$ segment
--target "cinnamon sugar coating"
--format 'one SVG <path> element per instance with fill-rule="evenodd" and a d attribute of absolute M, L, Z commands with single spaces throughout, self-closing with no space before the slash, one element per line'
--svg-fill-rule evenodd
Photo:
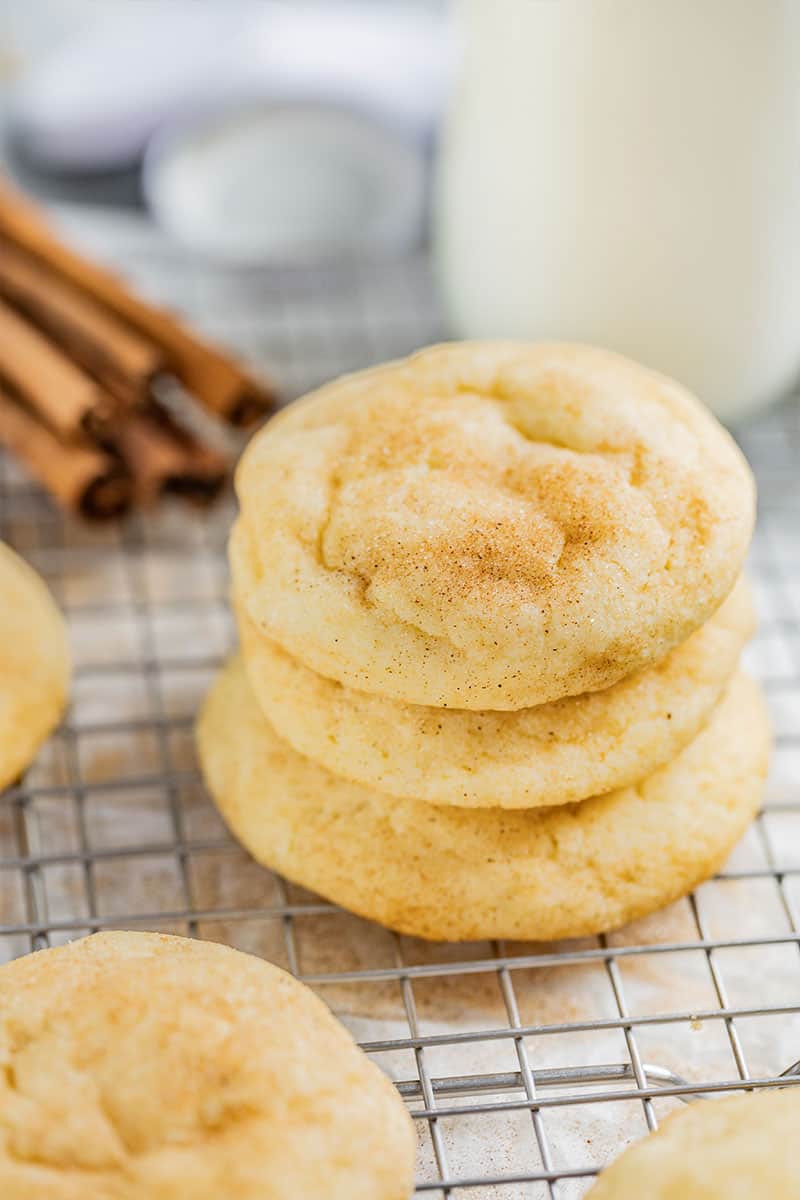
<path fill-rule="evenodd" d="M 583 346 L 490 342 L 439 345 L 402 360 L 337 380 L 284 411 L 251 441 L 237 473 L 241 513 L 230 546 L 236 592 L 254 626 L 315 672 L 357 689 L 416 704 L 474 709 L 517 709 L 608 686 L 668 653 L 710 617 L 734 586 L 751 536 L 755 495 L 750 472 L 734 442 L 702 405 L 676 384 L 617 355 Z"/>

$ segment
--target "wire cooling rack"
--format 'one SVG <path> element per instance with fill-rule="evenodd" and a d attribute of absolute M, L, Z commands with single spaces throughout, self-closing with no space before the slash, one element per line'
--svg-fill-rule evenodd
<path fill-rule="evenodd" d="M 233 642 L 224 554 L 232 500 L 207 515 L 176 507 L 93 531 L 65 518 L 7 461 L 0 460 L 0 535 L 43 572 L 69 619 L 76 666 L 70 715 L 23 781 L 0 798 L 0 953 L 5 959 L 106 927 L 150 928 L 221 940 L 276 961 L 317 989 L 396 1082 L 420 1128 L 417 1195 L 459 1198 L 581 1197 L 599 1168 L 686 1099 L 789 1082 L 800 1051 L 800 561 L 800 421 L 790 404 L 745 430 L 741 438 L 760 479 L 761 512 L 752 565 L 761 610 L 761 630 L 747 657 L 767 686 L 778 740 L 766 808 L 719 877 L 661 913 L 608 936 L 546 946 L 494 943 L 437 945 L 397 936 L 347 914 L 256 866 L 225 832 L 202 787 L 193 750 L 192 727 L 199 700 Z M 132 276 L 146 292 L 190 312 L 198 325 L 273 371 L 289 396 L 347 369 L 407 352 L 442 335 L 424 260 L 317 272 L 230 273 L 187 263 L 135 217 L 62 212 L 68 231 Z"/>

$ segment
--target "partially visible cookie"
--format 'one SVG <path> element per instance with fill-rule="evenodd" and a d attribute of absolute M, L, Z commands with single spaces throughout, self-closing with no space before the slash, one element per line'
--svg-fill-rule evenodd
<path fill-rule="evenodd" d="M 256 859 L 346 908 L 402 932 L 434 939 L 459 940 L 500 938 L 536 940 L 594 934 L 650 912 L 685 893 L 717 870 L 758 809 L 767 768 L 770 737 L 763 699 L 755 683 L 737 675 L 705 728 L 673 762 L 631 787 L 577 804 L 518 811 L 437 807 L 422 801 L 397 799 L 340 778 L 298 754 L 269 726 L 250 689 L 242 662 L 237 658 L 222 672 L 205 702 L 198 728 L 199 751 L 207 783 L 225 820 Z"/>
<path fill-rule="evenodd" d="M 59 722 L 66 704 L 70 665 L 66 628 L 62 617 L 41 577 L 5 544 L 0 543 L 0 789 L 13 782 L 31 762 L 40 746 Z"/>
<path fill-rule="evenodd" d="M 18 959 L 0 968 L 0 1194 L 4 1200 L 291 1200 L 323 1196 L 332 1200 L 404 1200 L 411 1193 L 416 1138 L 399 1093 L 309 989 L 269 963 L 217 944 L 151 933 L 104 933 Z"/>
<path fill-rule="evenodd" d="M 525 808 L 576 801 L 633 783 L 674 758 L 702 727 L 735 672 L 742 648 L 754 628 L 754 610 L 748 587 L 742 579 L 715 615 L 662 661 L 601 691 L 510 712 L 425 708 L 358 691 L 318 675 L 258 632 L 240 606 L 237 614 L 245 663 L 253 692 L 275 730 L 299 752 L 338 775 L 395 796 L 464 807 Z"/>
<path fill-rule="evenodd" d="M 351 687 L 415 704 L 470 709 L 519 709 L 606 687 L 658 660 L 709 619 L 735 585 L 751 535 L 755 496 L 750 472 L 734 441 L 698 402 L 676 384 L 622 357 L 591 347 L 499 341 L 444 345 L 335 381 L 282 412 L 251 441 L 236 474 L 241 513 L 229 547 L 237 596 L 257 629 L 315 672 Z"/>
<path fill-rule="evenodd" d="M 778 1091 L 749 1093 L 719 1100 L 699 1101 L 669 1117 L 658 1130 L 632 1146 L 604 1171 L 587 1195 L 587 1200 L 787 1200 L 800 1200 L 800 1175 L 797 1164 L 797 1133 L 800 1126 L 800 1090 L 791 1087 Z"/>

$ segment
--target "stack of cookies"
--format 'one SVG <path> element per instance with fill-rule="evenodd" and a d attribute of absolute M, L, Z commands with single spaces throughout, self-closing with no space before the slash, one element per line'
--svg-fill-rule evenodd
<path fill-rule="evenodd" d="M 741 572 L 752 529 L 755 492 L 749 470 L 733 441 L 701 405 L 674 383 L 616 355 L 585 347 L 494 342 L 446 345 L 336 381 L 283 412 L 252 441 L 238 471 L 241 512 L 230 543 L 234 599 L 243 651 L 216 682 L 200 720 L 199 744 L 208 784 L 231 828 L 259 860 L 342 905 L 403 932 L 433 938 L 554 938 L 595 933 L 647 913 L 686 892 L 717 869 L 758 808 L 770 743 L 763 702 L 755 685 L 737 671 L 740 653 L 753 628 L 753 606 Z"/>

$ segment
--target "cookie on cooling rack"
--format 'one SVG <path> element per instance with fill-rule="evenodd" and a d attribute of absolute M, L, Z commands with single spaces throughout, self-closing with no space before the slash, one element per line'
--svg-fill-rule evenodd
<path fill-rule="evenodd" d="M 587 1200 L 744 1200 L 800 1200 L 800 1173 L 797 1166 L 796 1136 L 800 1120 L 800 1090 L 792 1086 L 781 1091 L 759 1092 L 717 1100 L 699 1101 L 671 1115 L 657 1131 L 633 1145 L 603 1172 L 587 1196 Z"/>
<path fill-rule="evenodd" d="M 735 672 L 741 651 L 754 628 L 754 610 L 748 585 L 742 580 L 710 620 L 658 663 L 603 690 L 511 712 L 471 711 L 417 706 L 351 689 L 317 674 L 260 634 L 240 606 L 237 613 L 244 659 L 253 692 L 274 729 L 299 752 L 336 774 L 395 796 L 464 807 L 525 808 L 576 801 L 633 783 L 674 758 L 702 727 Z"/>
<path fill-rule="evenodd" d="M 338 380 L 287 409 L 251 441 L 237 473 L 241 514 L 230 543 L 236 594 L 256 627 L 315 672 L 355 688 L 415 704 L 470 709 L 516 709 L 606 687 L 658 660 L 710 618 L 731 590 L 740 571 L 752 530 L 755 491 L 749 469 L 732 439 L 694 398 L 672 382 L 612 353 L 587 347 L 490 341 L 445 345 Z"/>
<path fill-rule="evenodd" d="M 0 789 L 15 781 L 33 759 L 40 746 L 60 720 L 66 703 L 70 666 L 66 628 L 62 617 L 41 578 L 5 544 L 0 543 Z"/>
<path fill-rule="evenodd" d="M 269 963 L 217 944 L 149 933 L 106 933 L 22 958 L 0 968 L 0 1130 L 0 1194 L 6 1200 L 45 1196 L 50 1200 L 98 1200 L 113 1196 L 133 1200 L 297 1199 L 323 1196 L 332 1200 L 406 1200 L 412 1189 L 415 1138 L 412 1123 L 395 1088 L 309 989 Z"/>
<path fill-rule="evenodd" d="M 269 725 L 251 692 L 241 659 L 234 659 L 216 680 L 201 714 L 197 739 L 206 781 L 226 822 L 258 861 L 351 910 L 408 934 L 447 940 L 507 938 L 537 940 L 593 934 L 644 915 L 689 891 L 718 868 L 757 810 L 768 763 L 769 730 L 760 690 L 746 676 L 737 675 L 705 728 L 675 760 L 636 785 L 572 805 L 524 810 L 440 808 L 422 801 L 396 799 L 338 777 L 295 752 Z"/>

